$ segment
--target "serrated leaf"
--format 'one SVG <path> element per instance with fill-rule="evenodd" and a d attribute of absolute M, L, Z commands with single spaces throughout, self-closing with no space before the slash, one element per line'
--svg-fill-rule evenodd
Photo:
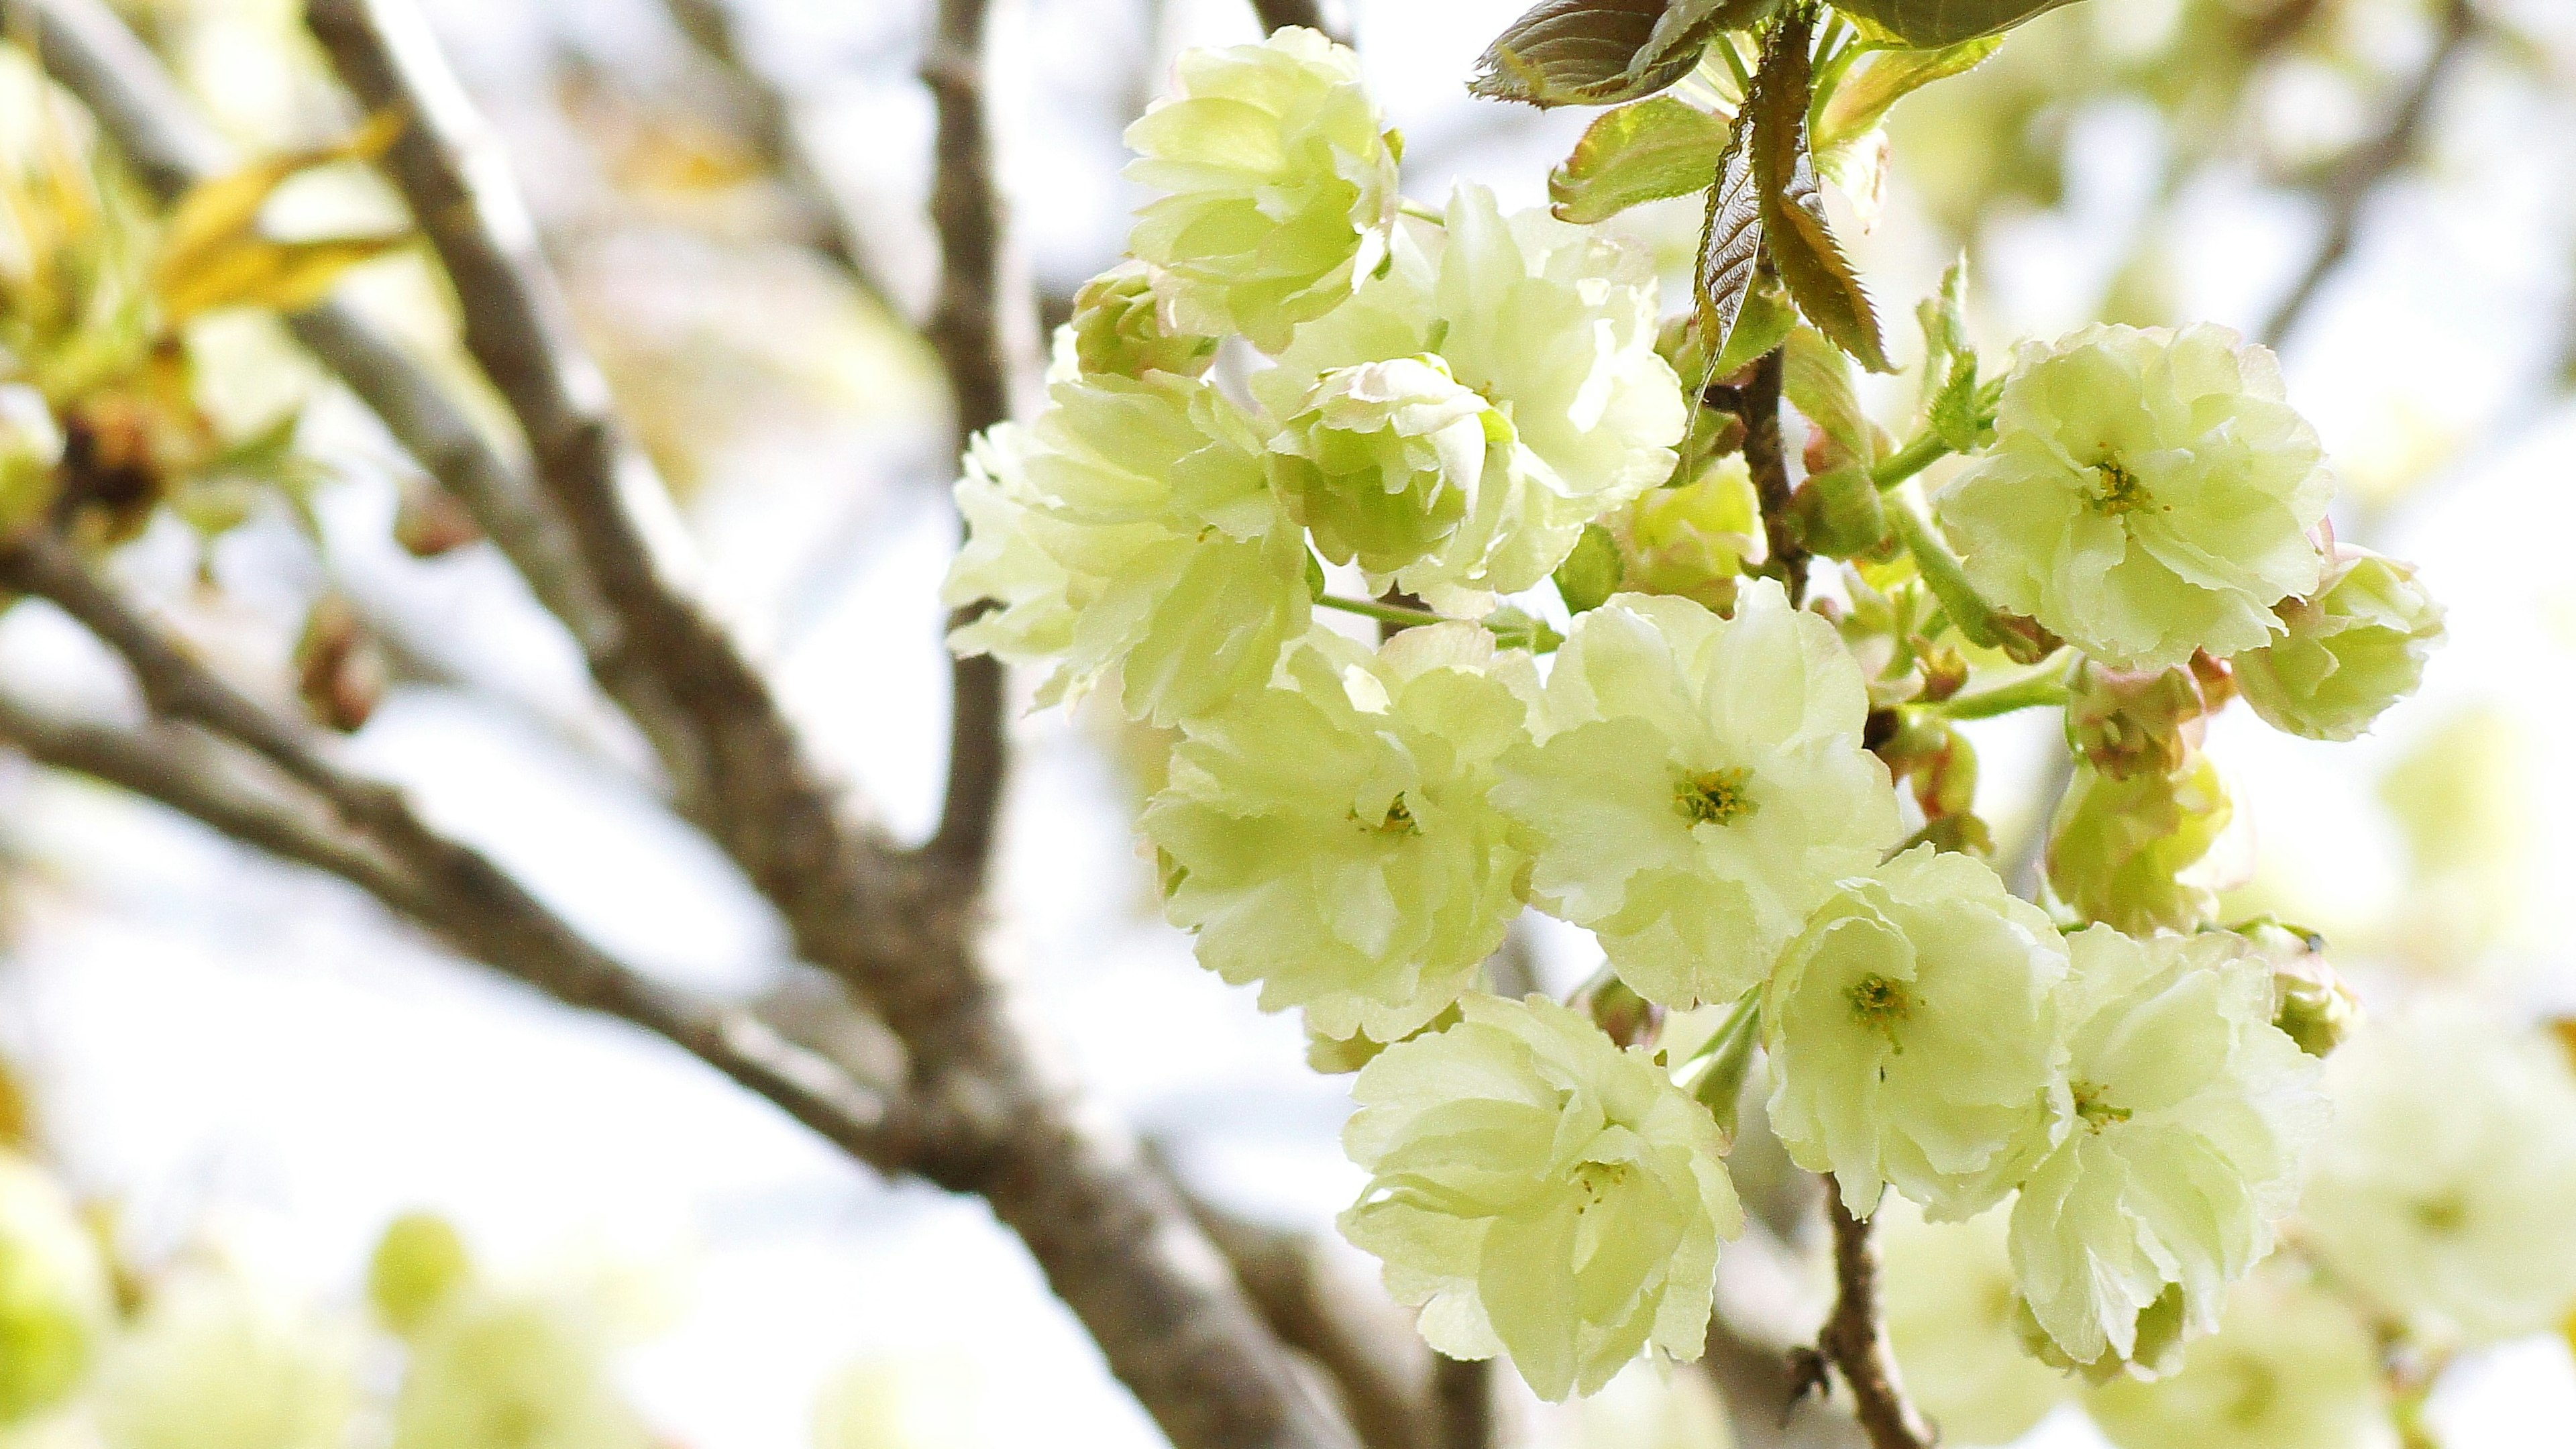
<path fill-rule="evenodd" d="M 1860 403 L 1848 357 L 1815 330 L 1801 326 L 1790 333 L 1785 344 L 1782 390 L 1792 404 L 1848 457 L 1865 466 L 1875 465 L 1880 453 L 1875 428 Z"/>
<path fill-rule="evenodd" d="M 1836 0 L 1836 9 L 1911 47 L 1924 48 L 1948 47 L 2008 30 L 2074 0 Z"/>
<path fill-rule="evenodd" d="M 1776 24 L 1743 114 L 1752 124 L 1750 149 L 1769 255 L 1800 310 L 1826 337 L 1874 371 L 1891 371 L 1875 310 L 1853 266 L 1830 230 L 1809 148 L 1807 118 L 1812 98 L 1812 14 L 1799 10 Z"/>
<path fill-rule="evenodd" d="M 1704 347 L 1713 360 L 1728 354 L 1747 295 L 1752 288 L 1764 246 L 1763 206 L 1751 159 L 1750 128 L 1741 115 L 1719 162 L 1711 189 L 1694 280 L 1694 290 Z"/>
<path fill-rule="evenodd" d="M 1549 187 L 1555 216 L 1576 223 L 1597 223 L 1644 202 L 1690 194 L 1708 187 L 1733 130 L 1727 120 L 1672 96 L 1659 96 L 1608 111 L 1593 121 L 1565 161 L 1552 172 Z"/>
<path fill-rule="evenodd" d="M 1542 106 L 1611 104 L 1642 99 L 1678 83 L 1696 67 L 1708 40 L 1722 30 L 1749 26 L 1773 8 L 1779 0 L 1542 0 L 1499 35 L 1482 56 L 1468 89 L 1477 96 Z"/>
<path fill-rule="evenodd" d="M 1597 523 L 1587 524 L 1570 554 L 1552 575 L 1559 593 L 1571 614 L 1582 614 L 1598 607 L 1621 588 L 1625 566 L 1616 540 L 1606 528 Z"/>

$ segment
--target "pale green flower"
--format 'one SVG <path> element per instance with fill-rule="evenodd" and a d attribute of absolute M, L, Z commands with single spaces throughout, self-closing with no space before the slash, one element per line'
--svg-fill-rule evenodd
<path fill-rule="evenodd" d="M 1597 1391 L 1644 1349 L 1687 1362 L 1704 1349 L 1719 1240 L 1741 1230 L 1741 1211 L 1723 1163 L 1717 1124 L 1643 1049 L 1618 1049 L 1590 1021 L 1542 997 L 1516 1002 L 1471 993 L 1460 1025 L 1389 1047 L 1359 1074 L 1354 1092 L 1360 1108 L 1344 1130 L 1344 1148 L 1373 1180 L 1339 1222 L 1352 1243 L 1384 1259 L 1386 1285 L 1399 1302 L 1423 1307 L 1419 1328 L 1432 1347 L 1456 1359 L 1483 1359 L 1507 1351 L 1532 1388 L 1548 1401 Z"/>
<path fill-rule="evenodd" d="M 1440 546 L 1437 565 L 1419 565 L 1410 577 L 1430 591 L 1509 593 L 1534 586 L 1565 558 L 1588 521 L 1669 479 L 1688 420 L 1680 381 L 1656 350 L 1656 278 L 1650 257 L 1598 230 L 1567 225 L 1537 211 L 1503 218 L 1488 190 L 1464 184 L 1452 195 L 1444 226 L 1404 224 L 1385 275 L 1363 282 L 1346 305 L 1302 329 L 1275 369 L 1254 375 L 1251 388 L 1273 415 L 1291 416 L 1324 375 L 1353 365 L 1438 354 L 1455 380 L 1484 399 L 1509 424 L 1485 465 L 1457 526 Z"/>
<path fill-rule="evenodd" d="M 1291 26 L 1259 44 L 1185 52 L 1176 64 L 1177 93 L 1159 100 L 1125 132 L 1126 144 L 1140 155 L 1126 170 L 1127 178 L 1166 195 L 1141 209 L 1130 239 L 1130 250 L 1153 268 L 1178 330 L 1216 337 L 1240 333 L 1268 352 L 1285 348 L 1296 325 L 1327 313 L 1348 294 L 1354 274 L 1374 266 L 1398 201 L 1396 160 L 1379 113 L 1362 88 L 1355 55 L 1312 30 Z"/>
<path fill-rule="evenodd" d="M 345 1449 L 358 1400 L 358 1340 L 353 1328 L 267 1294 L 228 1269 L 190 1268 L 156 1286 L 140 1318 L 122 1335 L 104 1361 L 95 1394 L 96 1418 L 107 1449 Z"/>
<path fill-rule="evenodd" d="M 2453 1341 L 2472 1346 L 2554 1328 L 2576 1307 L 2576 1083 L 2554 1043 L 2447 1004 L 2376 1018 L 2336 1053 L 2326 1075 L 2337 1118 L 2320 1148 L 2303 1208 L 2307 1241 L 2337 1276 L 2361 1289 L 2390 1313 Z"/>
<path fill-rule="evenodd" d="M 474 1288 L 446 1299 L 422 1325 L 412 1340 L 411 1361 L 394 1404 L 391 1449 L 650 1449 L 654 1441 L 616 1388 L 610 1373 L 608 1335 L 589 1306 L 554 1294 Z"/>
<path fill-rule="evenodd" d="M 1867 1217 L 1889 1184 L 1944 1219 L 1965 1218 L 1996 1204 L 2064 1132 L 2067 1111 L 2054 1018 L 2055 993 L 2066 972 L 2066 948 L 2046 913 L 2012 896 L 1984 863 L 1925 844 L 1837 887 L 1782 956 L 1765 995 L 1765 1043 L 1775 1081 L 1768 1108 L 1772 1128 L 1802 1167 L 1835 1174 L 1847 1207 Z"/>
<path fill-rule="evenodd" d="M 2307 738 L 2342 741 L 2357 737 L 2393 703 L 2417 689 L 2430 651 L 2444 636 L 2443 609 L 2420 584 L 2410 566 L 2355 548 L 2343 547 L 2315 597 L 2285 602 L 2277 609 L 2288 630 L 2286 638 L 2235 657 L 2236 683 L 2255 712 L 2276 728 Z"/>
<path fill-rule="evenodd" d="M 2193 751 L 2173 774 L 2150 772 L 2121 779 L 2080 763 L 2054 818 L 2047 846 L 2047 875 L 2055 896 L 2085 920 L 2140 934 L 2158 929 L 2193 930 L 2215 921 L 2219 891 L 2242 883 L 2248 864 L 2243 833 L 2229 829 L 2237 817 L 2224 779 L 2208 755 Z"/>
<path fill-rule="evenodd" d="M 1685 596 L 1713 609 L 1731 609 L 1745 561 L 1763 558 L 1766 544 L 1756 491 L 1743 455 L 1737 451 L 1717 460 L 1690 484 L 1648 489 L 1604 521 L 1620 546 L 1624 588 L 1632 592 Z"/>
<path fill-rule="evenodd" d="M 2018 1327 L 2020 1313 L 2008 1252 L 2008 1214 L 1999 1208 L 1962 1223 L 1931 1223 L 1910 1201 L 1891 1199 L 1872 1218 L 1885 1267 L 1880 1279 L 1887 1331 L 1910 1396 L 1940 1428 L 1944 1445 L 2004 1445 L 2019 1440 L 2069 1396 L 2066 1375 L 2034 1359 L 2023 1346 Z"/>
<path fill-rule="evenodd" d="M 0 1148 L 0 1429 L 32 1418 L 62 1402 L 75 1389 L 94 1361 L 111 1316 L 107 1276 L 100 1252 L 57 1183 L 32 1162 Z"/>
<path fill-rule="evenodd" d="M 475 1273 L 469 1252 L 458 1230 L 444 1218 L 422 1211 L 395 1218 L 380 1238 L 369 1265 L 368 1296 L 381 1319 L 399 1335 L 409 1335 L 427 1323 L 446 1300 L 471 1286 Z"/>
<path fill-rule="evenodd" d="M 1167 329 L 1145 267 L 1130 260 L 1094 277 L 1075 294 L 1072 320 L 1059 333 L 1059 347 L 1070 352 L 1077 373 L 1139 377 L 1151 370 L 1191 376 L 1203 374 L 1213 362 L 1219 339 Z"/>
<path fill-rule="evenodd" d="M 1286 644 L 1305 632 L 1310 611 L 1303 537 L 1268 487 L 1261 439 L 1241 410 L 1203 380 L 1155 372 L 1143 378 L 1095 377 L 1058 381 L 1045 411 L 1025 430 L 1006 423 L 978 440 L 956 494 L 969 534 L 942 590 L 952 607 L 988 598 L 1001 606 L 953 633 L 952 648 L 1021 662 L 1055 662 L 1042 702 L 1070 697 L 1116 665 L 1123 679 L 1122 703 L 1131 715 L 1172 723 L 1267 682 Z"/>
<path fill-rule="evenodd" d="M 1538 689 L 1528 655 L 1499 654 L 1485 629 L 1460 623 L 1403 631 L 1375 658 L 1323 630 L 1290 657 L 1280 685 L 1245 695 L 1224 709 L 1193 719 L 1172 763 L 1171 782 L 1145 812 L 1141 827 L 1162 853 L 1170 919 L 1195 933 L 1200 962 L 1237 985 L 1259 979 L 1263 1009 L 1305 1007 L 1309 1028 L 1328 1037 L 1394 1040 L 1426 1023 L 1464 989 L 1521 908 L 1516 890 L 1527 859 L 1509 840 L 1506 819 L 1488 801 L 1500 755 L 1526 738 L 1529 699 Z"/>
<path fill-rule="evenodd" d="M 1444 555 L 1481 497 L 1489 464 L 1499 486 L 1510 465 L 1509 449 L 1488 447 L 1509 437 L 1509 426 L 1478 394 L 1458 383 L 1436 354 L 1359 364 L 1325 373 L 1308 392 L 1272 443 L 1274 476 L 1291 509 L 1311 531 L 1317 550 L 1332 563 L 1359 562 L 1377 594 L 1392 586 L 1428 598 L 1482 560 L 1468 560 L 1466 569 Z"/>
<path fill-rule="evenodd" d="M 2277 1259 L 2233 1290 L 2217 1332 L 2190 1345 L 2180 1371 L 2153 1383 L 2120 1377 L 2092 1391 L 2086 1405 L 2094 1421 L 2117 1449 L 2393 1449 L 2396 1443 L 2380 1349 L 2369 1327 L 2348 1303 L 2313 1283 L 2299 1268 Z"/>
<path fill-rule="evenodd" d="M 1939 514 L 1983 597 L 2048 628 L 2095 657 L 2124 668 L 2161 668 L 2183 663 L 2199 648 L 2221 657 L 2263 645 L 2284 630 L 2273 605 L 2316 588 L 2322 560 L 2311 534 L 2324 517 L 2332 488 L 2314 432 L 2286 402 L 2276 359 L 2222 327 L 2199 325 L 2178 331 L 2095 325 L 2051 345 L 2025 344 L 2003 391 L 1993 449 L 1939 496 Z"/>
<path fill-rule="evenodd" d="M 1791 607 L 1774 581 L 1750 584 L 1732 621 L 1685 599 L 1624 594 L 1579 617 L 1556 659 L 1541 711 L 1541 743 L 1508 757 L 1495 799 L 1530 832 L 1536 852 L 1532 898 L 1551 913 L 1595 931 L 1619 977 L 1646 998 L 1673 1007 L 1731 1000 L 1764 978 L 1781 950 L 1842 878 L 1870 871 L 1902 834 L 1894 790 L 1884 765 L 1860 746 L 1868 706 L 1861 671 L 1826 619 Z"/>
<path fill-rule="evenodd" d="M 2024 1183 L 2011 1220 L 2011 1254 L 2021 1292 L 2037 1324 L 2071 1362 L 2098 1367 L 2152 1355 L 2165 1339 L 2214 1329 L 2228 1286 L 2270 1251 L 2278 1219 L 2297 1201 L 2301 1156 L 2327 1120 L 2326 1104 L 2315 1088 L 2319 1065 L 2273 1025 L 2272 969 L 2238 937 L 2224 932 L 2134 939 L 2097 925 L 2070 938 L 2071 966 L 2059 1007 L 2069 1052 L 2065 1070 L 2077 1119 L 2065 1139 Z"/>

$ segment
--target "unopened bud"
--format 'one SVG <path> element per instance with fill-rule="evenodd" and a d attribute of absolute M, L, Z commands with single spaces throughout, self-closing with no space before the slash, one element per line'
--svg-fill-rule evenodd
<path fill-rule="evenodd" d="M 2120 671 L 2090 663 L 2077 674 L 2065 715 L 2067 745 L 2099 773 L 2114 779 L 2171 774 L 2181 766 L 2201 737 L 2207 702 L 2197 675 L 2183 667 L 2154 672 Z"/>
<path fill-rule="evenodd" d="M 2274 968 L 2275 1025 L 2311 1056 L 2325 1058 L 2358 1027 L 2363 1012 L 2356 996 L 2323 954 L 2322 937 L 2267 919 L 2231 928 L 2255 946 Z"/>
<path fill-rule="evenodd" d="M 1205 372 L 1215 357 L 1218 339 L 1167 330 L 1143 265 L 1130 261 L 1094 277 L 1077 292 L 1070 326 L 1075 358 L 1084 374 L 1137 377 L 1150 370 L 1195 377 Z"/>
<path fill-rule="evenodd" d="M 1853 464 L 1809 477 L 1790 497 L 1791 518 L 1801 538 L 1811 552 L 1827 558 L 1846 559 L 1878 550 L 1889 538 L 1889 525 L 1877 486 L 1866 469 Z"/>
<path fill-rule="evenodd" d="M 369 1296 L 384 1321 L 399 1334 L 408 1335 L 418 1330 L 447 1299 L 471 1282 L 474 1273 L 471 1258 L 460 1234 L 448 1221 L 433 1214 L 416 1212 L 397 1217 L 386 1229 L 374 1253 L 369 1270 Z"/>
<path fill-rule="evenodd" d="M 352 733 L 364 726 L 380 703 L 387 683 L 387 668 L 373 636 L 349 601 L 336 593 L 319 599 L 309 614 L 294 654 L 299 698 L 315 721 L 341 733 Z"/>

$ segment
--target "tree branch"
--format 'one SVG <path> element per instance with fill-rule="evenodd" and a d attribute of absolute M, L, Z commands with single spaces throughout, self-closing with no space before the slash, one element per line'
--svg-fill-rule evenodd
<path fill-rule="evenodd" d="M 1791 487 L 1780 423 L 1786 352 L 1776 348 L 1753 364 L 1739 385 L 1710 387 L 1704 400 L 1711 406 L 1734 415 L 1744 424 L 1743 453 L 1756 488 L 1766 534 L 1767 557 L 1763 572 L 1780 579 L 1793 604 L 1804 603 L 1807 551 L 1797 531 L 1791 509 Z"/>
<path fill-rule="evenodd" d="M 1879 1259 L 1870 1224 L 1854 1218 L 1844 1205 L 1838 1184 L 1828 1177 L 1825 1197 L 1833 1235 L 1837 1299 L 1820 1335 L 1817 1352 L 1830 1363 L 1852 1393 L 1858 1418 L 1874 1449 L 1933 1449 L 1938 1437 L 1904 1393 L 1900 1371 L 1885 1334 L 1878 1293 Z"/>
<path fill-rule="evenodd" d="M 2387 179 L 2412 156 L 2439 92 L 2479 26 L 2475 0 L 2448 0 L 2442 15 L 2440 33 L 2434 50 L 2391 112 L 2380 132 L 2354 149 L 2341 164 L 2327 187 L 2328 219 L 2318 247 L 2306 269 L 2263 326 L 2259 336 L 2263 344 L 2276 350 L 2297 330 L 2326 282 L 2348 257 L 2357 241 L 2363 210 Z"/>

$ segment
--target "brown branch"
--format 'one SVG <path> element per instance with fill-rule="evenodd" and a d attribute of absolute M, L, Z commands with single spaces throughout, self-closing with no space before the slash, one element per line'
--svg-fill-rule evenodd
<path fill-rule="evenodd" d="M 935 20 L 919 73 L 933 98 L 937 117 L 930 212 L 940 240 L 941 280 L 926 332 L 952 387 L 958 444 L 1010 417 L 1013 366 L 1002 308 L 1014 292 L 1005 273 L 1006 208 L 996 179 L 984 92 L 983 56 L 989 19 L 988 0 L 937 0 Z M 980 880 L 989 856 L 1007 771 L 1006 675 L 1000 662 L 986 655 L 950 655 L 952 705 L 948 772 L 942 815 L 929 851 L 944 867 L 968 880 Z M 952 618 L 952 626 L 970 621 L 982 606 L 970 606 Z"/>
<path fill-rule="evenodd" d="M 863 1088 L 831 1063 L 790 1043 L 746 1012 L 722 1007 L 660 983 L 606 956 L 467 848 L 436 837 L 415 822 L 392 831 L 354 832 L 346 817 L 355 808 L 385 819 L 381 787 L 344 782 L 337 800 L 297 788 L 201 732 L 167 723 L 128 728 L 59 719 L 0 694 L 0 735 L 39 763 L 97 779 L 171 808 L 244 845 L 342 879 L 482 964 L 569 1005 L 622 1019 L 682 1048 L 860 1160 L 890 1174 L 905 1171 L 917 1161 L 925 1127 L 908 1107 Z M 202 682 L 183 686 L 191 697 L 211 697 L 225 688 Z M 405 852 L 388 847 L 386 834 L 406 836 Z M 403 854 L 422 856 L 415 871 Z"/>
<path fill-rule="evenodd" d="M 1743 453 L 1754 482 L 1766 532 L 1767 556 L 1763 572 L 1780 580 L 1794 605 L 1804 603 L 1808 552 L 1796 526 L 1791 507 L 1791 485 L 1780 424 L 1786 352 L 1776 348 L 1751 365 L 1740 384 L 1711 387 L 1704 398 L 1708 405 L 1736 416 L 1744 425 Z"/>
<path fill-rule="evenodd" d="M 1431 1409 L 1436 1426 L 1430 1442 L 1434 1449 L 1493 1449 L 1499 1442 L 1499 1418 L 1494 1390 L 1494 1360 L 1464 1361 L 1433 1355 Z"/>
<path fill-rule="evenodd" d="M 1316 30 L 1347 45 L 1351 40 L 1350 32 L 1327 15 L 1327 0 L 1251 0 L 1252 7 L 1265 31 L 1274 31 L 1291 26 L 1301 26 Z"/>
<path fill-rule="evenodd" d="M 871 257 L 866 240 L 809 149 L 797 125 L 794 106 L 786 93 L 753 62 L 745 46 L 739 11 L 727 0 L 663 0 L 663 8 L 675 25 L 734 91 L 745 114 L 750 143 L 766 169 L 778 180 L 796 211 L 801 239 L 843 273 L 890 318 L 903 322 L 904 314 Z"/>
<path fill-rule="evenodd" d="M 2448 0 L 2436 46 L 2377 134 L 2355 148 L 2337 169 L 2326 189 L 2329 209 L 2326 227 L 2310 263 L 2265 323 L 2259 335 L 2265 345 L 2277 350 L 2298 329 L 2327 280 L 2348 258 L 2357 240 L 2364 209 L 2383 184 L 2412 156 L 2440 90 L 2479 27 L 2475 0 Z"/>
<path fill-rule="evenodd" d="M 1844 1205 L 1839 1186 L 1828 1177 L 1825 1196 L 1833 1236 L 1837 1299 L 1819 1337 L 1817 1352 L 1832 1367 L 1852 1393 L 1857 1416 L 1874 1449 L 1933 1449 L 1938 1436 L 1905 1394 L 1893 1350 L 1885 1336 L 1878 1289 L 1880 1263 L 1870 1224 L 1854 1218 Z"/>

